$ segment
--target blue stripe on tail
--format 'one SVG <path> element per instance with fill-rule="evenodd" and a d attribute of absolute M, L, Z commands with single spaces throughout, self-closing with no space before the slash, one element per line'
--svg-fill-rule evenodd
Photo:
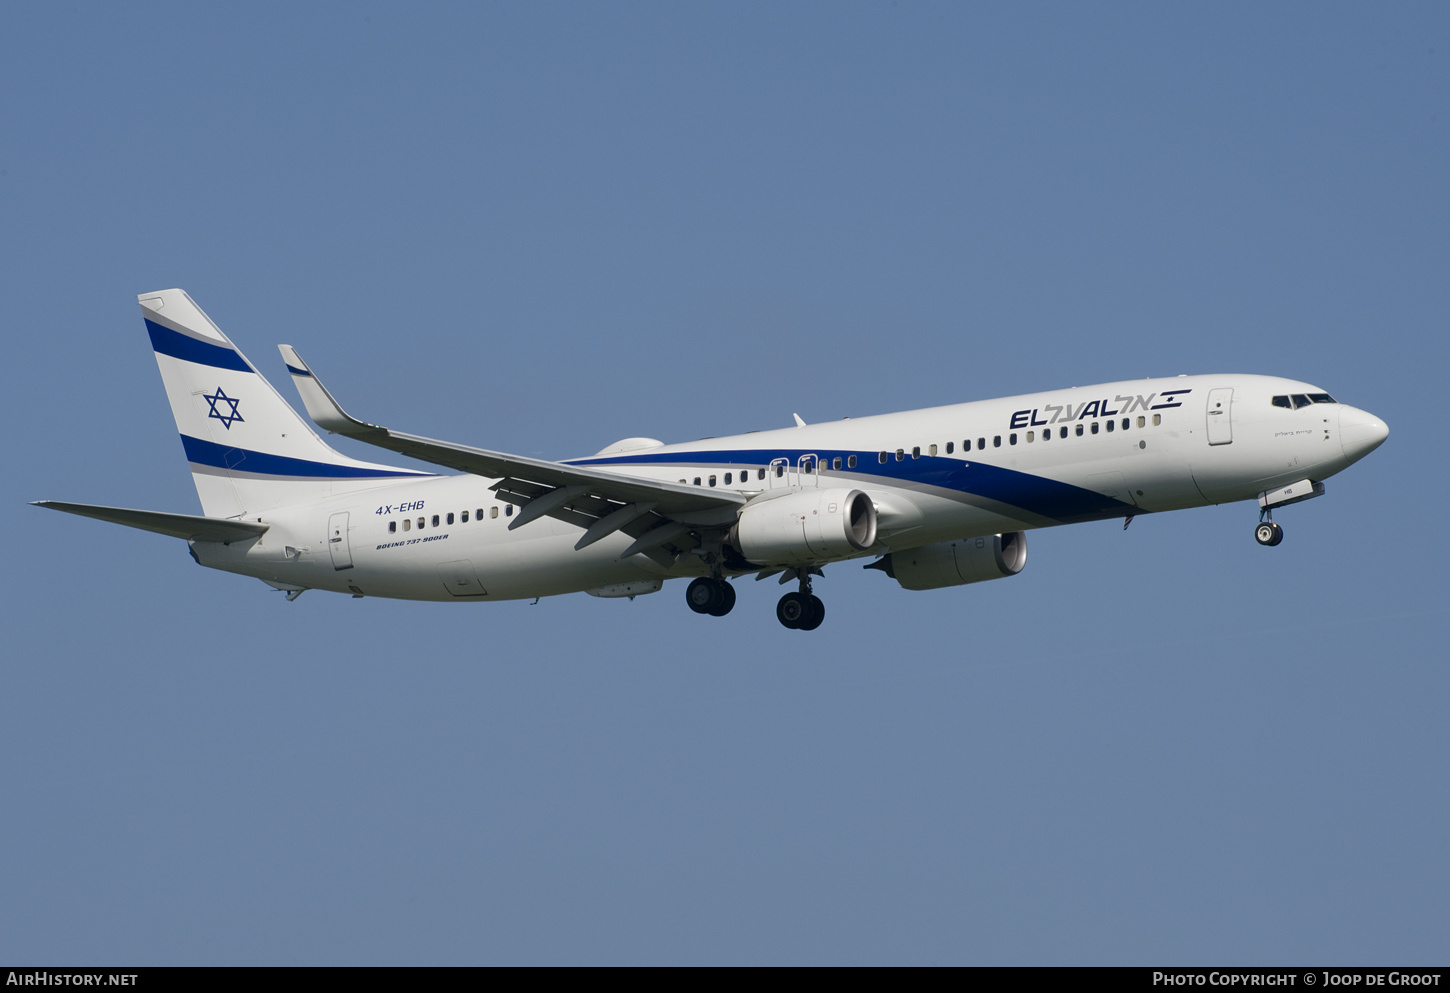
<path fill-rule="evenodd" d="M 254 371 L 234 349 L 201 341 L 179 333 L 147 319 L 146 324 L 154 350 L 159 353 L 203 365 L 244 372 Z"/>
<path fill-rule="evenodd" d="M 270 454 L 219 444 L 182 434 L 181 437 L 189 463 L 221 469 L 231 472 L 279 476 L 317 478 L 388 478 L 429 477 L 435 474 L 405 470 L 382 470 L 332 464 Z"/>

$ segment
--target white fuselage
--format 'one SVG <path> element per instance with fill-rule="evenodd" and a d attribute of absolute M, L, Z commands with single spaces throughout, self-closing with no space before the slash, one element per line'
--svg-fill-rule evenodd
<path fill-rule="evenodd" d="M 1331 400 L 1290 409 L 1272 404 L 1274 395 L 1323 393 L 1301 382 L 1249 374 L 1139 380 L 989 400 L 605 454 L 568 463 L 651 480 L 734 490 L 756 501 L 822 485 L 862 489 L 875 504 L 880 524 L 875 546 L 858 555 L 878 554 L 947 540 L 1245 500 L 1301 479 L 1321 480 L 1342 470 L 1373 448 L 1364 427 L 1374 417 Z M 267 580 L 283 588 L 314 588 L 372 596 L 441 601 L 528 598 L 586 590 L 612 595 L 652 591 L 662 579 L 706 574 L 702 560 L 688 553 L 667 567 L 643 555 L 618 558 L 633 540 L 621 531 L 576 552 L 582 528 L 547 516 L 510 531 L 514 508 L 489 489 L 496 480 L 464 475 L 414 478 L 301 505 L 278 507 L 256 517 L 270 529 L 255 541 L 190 543 L 200 564 Z"/>

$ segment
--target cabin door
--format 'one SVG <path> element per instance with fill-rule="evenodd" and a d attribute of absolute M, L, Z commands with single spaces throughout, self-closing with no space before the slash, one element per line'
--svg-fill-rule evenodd
<path fill-rule="evenodd" d="M 1208 394 L 1206 415 L 1208 444 L 1212 446 L 1228 444 L 1233 440 L 1232 434 L 1231 411 L 1233 390 L 1229 388 L 1211 389 Z"/>
<path fill-rule="evenodd" d="M 330 515 L 328 529 L 328 542 L 334 568 L 339 571 L 349 569 L 353 567 L 348 534 L 349 528 L 348 523 L 349 515 L 346 511 Z"/>

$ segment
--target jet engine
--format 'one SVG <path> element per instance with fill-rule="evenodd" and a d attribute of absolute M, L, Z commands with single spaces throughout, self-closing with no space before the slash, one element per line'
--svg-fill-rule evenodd
<path fill-rule="evenodd" d="M 893 552 L 865 567 L 880 570 L 898 581 L 903 588 L 911 590 L 926 590 L 965 584 L 1015 575 L 1024 568 L 1027 557 L 1026 535 L 1022 532 L 1012 532 L 937 543 Z"/>
<path fill-rule="evenodd" d="M 811 489 L 798 490 L 785 496 L 754 500 L 743 509 L 732 533 L 732 543 L 749 562 L 761 565 L 802 566 L 848 556 L 869 548 L 876 541 L 877 521 L 876 508 L 868 495 L 859 490 L 842 488 Z"/>

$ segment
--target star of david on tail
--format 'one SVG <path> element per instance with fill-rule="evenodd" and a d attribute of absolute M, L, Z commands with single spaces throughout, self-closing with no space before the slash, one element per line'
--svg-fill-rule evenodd
<path fill-rule="evenodd" d="M 214 395 L 203 394 L 203 398 L 207 401 L 210 407 L 208 418 L 214 418 L 222 421 L 224 426 L 228 431 L 233 422 L 245 422 L 238 412 L 239 399 L 229 398 L 219 386 Z M 229 405 L 229 410 L 224 412 L 218 410 L 218 403 Z"/>

